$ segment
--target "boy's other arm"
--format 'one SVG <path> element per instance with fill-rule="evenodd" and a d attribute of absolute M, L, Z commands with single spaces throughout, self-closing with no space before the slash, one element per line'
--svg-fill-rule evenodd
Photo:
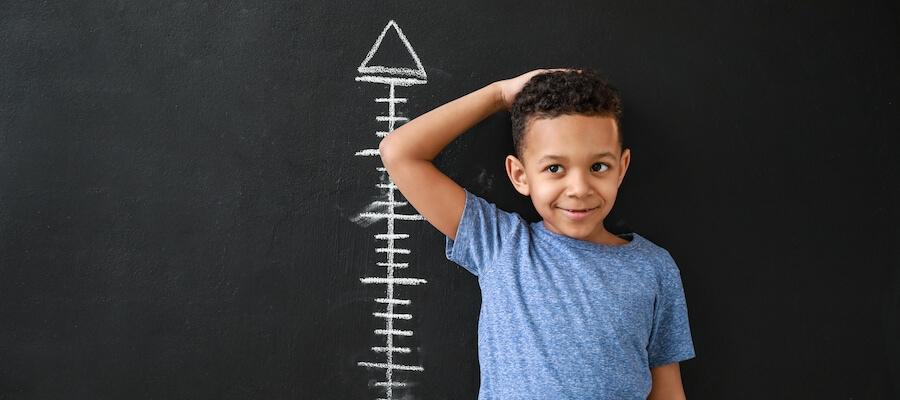
<path fill-rule="evenodd" d="M 679 363 L 677 362 L 659 366 L 651 369 L 652 381 L 652 388 L 647 400 L 686 400 L 686 396 L 683 389 L 680 372 Z"/>
<path fill-rule="evenodd" d="M 382 161 L 391 179 L 411 205 L 433 226 L 454 241 L 465 204 L 465 194 L 463 188 L 437 169 L 432 161 L 450 142 L 485 118 L 498 111 L 509 108 L 515 96 L 533 75 L 544 70 L 535 70 L 515 78 L 496 82 L 443 105 L 406 123 L 389 134 L 380 143 L 379 148 Z"/>

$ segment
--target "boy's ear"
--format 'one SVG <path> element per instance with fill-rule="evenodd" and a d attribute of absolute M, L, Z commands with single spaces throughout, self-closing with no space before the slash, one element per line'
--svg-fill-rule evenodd
<path fill-rule="evenodd" d="M 505 161 L 506 171 L 512 184 L 519 193 L 525 196 L 529 196 L 530 190 L 527 180 L 526 172 L 523 164 L 519 159 L 512 155 L 508 155 Z"/>
<path fill-rule="evenodd" d="M 630 149 L 625 149 L 622 153 L 620 160 L 620 175 L 619 175 L 617 187 L 621 185 L 622 181 L 623 181 L 629 165 L 630 163 Z"/>

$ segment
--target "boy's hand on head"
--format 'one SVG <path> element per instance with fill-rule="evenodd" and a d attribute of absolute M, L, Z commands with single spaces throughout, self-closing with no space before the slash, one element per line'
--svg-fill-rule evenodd
<path fill-rule="evenodd" d="M 510 109 L 514 101 L 517 94 L 521 91 L 524 86 L 533 76 L 547 72 L 567 70 L 567 69 L 558 68 L 556 69 L 538 69 L 525 73 L 514 78 L 498 81 L 497 84 L 500 90 L 501 97 L 506 109 Z"/>

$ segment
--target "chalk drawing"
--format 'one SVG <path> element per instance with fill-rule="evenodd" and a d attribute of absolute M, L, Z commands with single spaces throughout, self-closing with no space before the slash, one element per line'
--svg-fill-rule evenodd
<path fill-rule="evenodd" d="M 413 316 L 409 313 L 397 312 L 396 307 L 410 305 L 412 300 L 395 298 L 394 285 L 414 286 L 427 283 L 425 279 L 394 276 L 397 270 L 409 268 L 409 262 L 397 262 L 397 255 L 409 255 L 412 249 L 397 247 L 396 241 L 409 239 L 410 235 L 396 232 L 395 220 L 410 221 L 424 220 L 420 214 L 400 212 L 408 203 L 397 199 L 397 188 L 388 176 L 387 181 L 376 185 L 385 195 L 383 200 L 374 201 L 357 218 L 371 222 L 386 221 L 386 232 L 373 235 L 376 240 L 386 242 L 383 246 L 375 248 L 375 253 L 383 256 L 383 260 L 375 263 L 379 270 L 384 267 L 385 276 L 359 278 L 362 284 L 381 284 L 386 286 L 385 296 L 373 299 L 376 303 L 384 305 L 384 311 L 371 313 L 379 321 L 384 320 L 384 329 L 373 330 L 375 335 L 384 336 L 385 346 L 370 347 L 374 354 L 384 359 L 378 362 L 360 361 L 357 365 L 378 370 L 384 370 L 384 380 L 375 382 L 375 387 L 383 387 L 385 396 L 376 400 L 394 400 L 394 389 L 408 387 L 408 382 L 393 379 L 393 371 L 424 371 L 421 366 L 404 364 L 395 359 L 395 353 L 409 354 L 413 350 L 409 347 L 394 346 L 394 336 L 412 337 L 413 331 L 409 329 L 396 329 L 397 320 L 411 320 Z M 375 132 L 375 137 L 382 138 L 390 134 L 399 123 L 407 122 L 408 118 L 397 116 L 397 104 L 409 102 L 407 98 L 396 97 L 396 86 L 405 87 L 427 83 L 427 75 L 418 57 L 404 34 L 395 21 L 391 20 L 385 26 L 359 67 L 356 81 L 388 85 L 388 96 L 375 98 L 375 103 L 387 103 L 387 115 L 379 115 L 374 118 L 377 123 L 386 123 L 386 128 Z M 384 38 L 389 32 L 396 35 L 413 61 L 416 68 L 369 65 L 373 57 L 378 52 Z M 378 148 L 369 148 L 356 151 L 355 156 L 374 157 L 380 161 L 380 154 Z M 376 170 L 387 176 L 385 167 L 377 167 Z"/>

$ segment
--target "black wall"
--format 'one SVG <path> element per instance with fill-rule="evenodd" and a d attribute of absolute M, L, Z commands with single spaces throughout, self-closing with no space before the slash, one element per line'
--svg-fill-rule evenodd
<path fill-rule="evenodd" d="M 385 284 L 363 284 L 359 278 L 384 276 L 378 235 L 387 223 L 357 218 L 371 202 L 385 199 L 378 158 L 353 155 L 377 144 L 387 105 L 373 100 L 387 95 L 387 85 L 357 81 L 358 67 L 387 22 L 394 19 L 409 39 L 427 72 L 427 84 L 396 88 L 399 114 L 411 118 L 486 84 L 540 67 L 583 66 L 601 69 L 623 92 L 632 163 L 606 227 L 615 232 L 636 231 L 669 250 L 681 268 L 697 357 L 682 364 L 683 383 L 690 399 L 892 399 L 900 397 L 900 296 L 897 135 L 900 130 L 900 15 L 894 2 L 579 2 L 328 2 L 262 1 L 141 1 L 5 2 L 0 9 L 0 399 L 372 399 L 384 396 L 385 369 L 361 367 L 358 362 L 385 362 L 371 347 L 384 345 L 384 319 L 371 315 L 384 309 Z M 413 318 L 394 321 L 395 328 L 416 332 L 394 340 L 412 352 L 394 355 L 395 363 L 423 367 L 424 371 L 393 371 L 395 399 L 474 399 L 479 382 L 475 331 L 480 301 L 476 278 L 444 258 L 444 238 L 424 221 L 396 221 L 396 230 L 411 236 L 399 242 L 413 253 L 396 257 L 411 265 L 394 276 L 426 279 L 423 285 L 395 285 L 395 296 L 413 301 L 395 308 Z M 510 146 L 508 115 L 498 113 L 452 144 L 435 163 L 468 189 L 533 220 L 529 200 L 516 195 L 501 167 Z M 401 60 L 405 52 L 385 39 L 384 61 Z"/>

